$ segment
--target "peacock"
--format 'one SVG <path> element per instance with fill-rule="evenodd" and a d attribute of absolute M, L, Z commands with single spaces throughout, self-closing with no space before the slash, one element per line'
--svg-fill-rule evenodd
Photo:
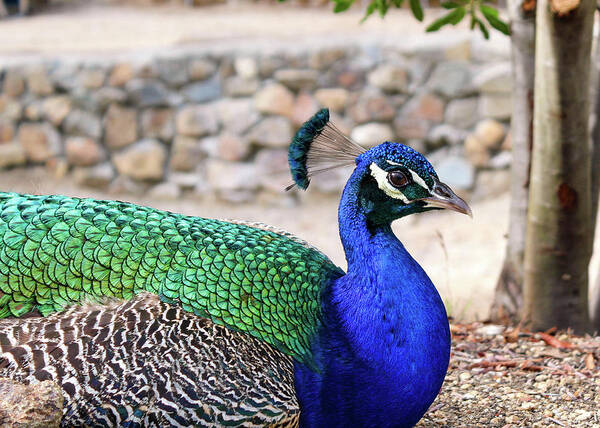
<path fill-rule="evenodd" d="M 50 379 L 62 386 L 65 396 L 63 426 L 281 426 L 320 427 L 411 427 L 422 417 L 439 392 L 449 363 L 450 335 L 445 307 L 433 283 L 392 232 L 391 222 L 407 215 L 444 208 L 471 215 L 469 206 L 439 179 L 432 165 L 412 147 L 388 141 L 367 150 L 348 139 L 331 123 L 328 110 L 322 109 L 301 126 L 289 147 L 289 164 L 295 187 L 306 190 L 313 176 L 338 167 L 355 165 L 345 186 L 338 209 L 339 233 L 347 261 L 346 273 L 311 245 L 292 235 L 263 224 L 190 217 L 123 202 L 66 197 L 0 193 L 0 319 L 0 355 L 0 376 L 31 382 Z"/>

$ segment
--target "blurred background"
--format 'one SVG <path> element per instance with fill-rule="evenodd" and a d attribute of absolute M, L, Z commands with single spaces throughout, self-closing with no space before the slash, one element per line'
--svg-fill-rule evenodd
<path fill-rule="evenodd" d="M 403 142 L 427 155 L 442 180 L 470 202 L 475 218 L 444 212 L 427 213 L 395 222 L 395 232 L 436 283 L 451 315 L 461 320 L 486 319 L 505 251 L 509 201 L 511 82 L 509 38 L 495 31 L 488 41 L 464 24 L 427 34 L 423 29 L 442 13 L 434 2 L 425 10 L 425 23 L 418 23 L 407 10 L 390 10 L 384 20 L 375 15 L 361 24 L 365 6 L 359 4 L 343 14 L 334 14 L 325 2 L 173 1 L 29 1 L 29 15 L 20 14 L 18 2 L 5 0 L 7 17 L 0 19 L 0 190 L 125 200 L 191 215 L 259 221 L 290 231 L 316 246 L 342 267 L 346 266 L 337 231 L 337 203 L 349 169 L 316 176 L 307 192 L 283 190 L 292 182 L 287 169 L 287 146 L 299 125 L 323 106 L 330 108 L 335 125 L 366 147 L 388 140 Z"/>

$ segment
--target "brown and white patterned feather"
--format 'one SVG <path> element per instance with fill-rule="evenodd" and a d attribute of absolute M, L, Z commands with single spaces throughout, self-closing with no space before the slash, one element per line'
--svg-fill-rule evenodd
<path fill-rule="evenodd" d="M 291 357 L 248 335 L 236 332 L 184 311 L 179 307 L 162 302 L 153 294 L 143 293 L 128 301 L 107 301 L 105 305 L 75 306 L 65 312 L 43 318 L 10 319 L 0 320 L 0 377 L 7 377 L 28 383 L 51 379 L 63 388 L 65 399 L 62 426 L 72 426 L 184 427 L 251 426 L 294 427 L 298 425 L 299 409 L 294 390 L 293 363 Z"/>

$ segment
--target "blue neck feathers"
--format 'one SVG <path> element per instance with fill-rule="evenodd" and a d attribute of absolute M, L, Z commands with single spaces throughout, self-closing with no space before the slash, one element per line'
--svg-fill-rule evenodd
<path fill-rule="evenodd" d="M 439 391 L 447 369 L 450 349 L 450 337 L 445 308 L 435 288 L 426 274 L 391 231 L 391 219 L 383 221 L 371 213 L 378 209 L 365 193 L 366 165 L 359 165 L 346 185 L 339 207 L 339 228 L 348 263 L 348 273 L 332 282 L 323 295 L 323 325 L 313 344 L 313 352 L 319 369 L 318 373 L 299 363 L 295 367 L 296 389 L 301 408 L 301 427 L 351 426 L 356 427 L 411 427 L 421 418 Z"/>

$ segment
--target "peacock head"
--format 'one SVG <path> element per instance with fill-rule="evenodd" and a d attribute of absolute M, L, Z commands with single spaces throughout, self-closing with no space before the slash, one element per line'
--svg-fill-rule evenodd
<path fill-rule="evenodd" d="M 412 148 L 399 143 L 385 142 L 367 150 L 358 145 L 342 134 L 329 120 L 329 111 L 323 108 L 304 124 L 297 133 L 290 146 L 289 161 L 291 172 L 296 185 L 304 190 L 308 187 L 311 177 L 319 173 L 354 163 L 356 167 L 346 187 L 346 191 L 356 195 L 356 200 L 371 222 L 383 224 L 413 213 L 439 209 L 449 209 L 471 216 L 471 211 L 466 202 L 455 194 L 447 185 L 440 181 L 434 169 L 424 156 Z"/>

